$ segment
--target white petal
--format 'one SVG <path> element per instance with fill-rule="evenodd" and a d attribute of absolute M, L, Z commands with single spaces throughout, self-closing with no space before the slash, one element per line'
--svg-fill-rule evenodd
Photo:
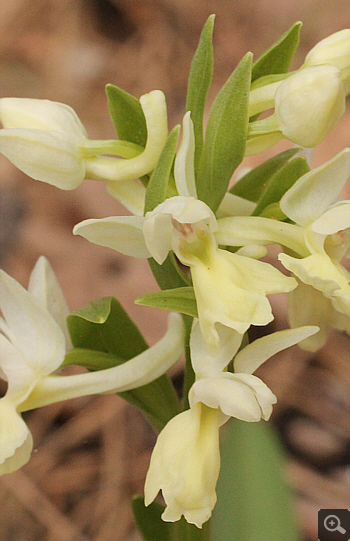
<path fill-rule="evenodd" d="M 34 370 L 41 375 L 48 374 L 56 370 L 61 364 L 65 355 L 65 338 L 57 323 L 47 310 L 43 309 L 21 285 L 4 272 L 0 270 L 0 303 L 3 314 L 11 333 L 11 339 L 16 349 L 23 354 L 23 364 Z M 10 363 L 10 359 L 4 361 Z"/>
<path fill-rule="evenodd" d="M 133 214 L 139 216 L 143 216 L 145 200 L 146 190 L 145 186 L 140 182 L 133 180 L 114 182 L 111 181 L 107 183 L 107 192 L 120 202 Z"/>
<path fill-rule="evenodd" d="M 339 295 L 339 302 L 342 295 L 345 299 L 350 297 L 350 290 L 349 281 L 345 271 L 340 265 L 334 262 L 325 254 L 315 253 L 306 258 L 300 259 L 293 258 L 285 254 L 281 254 L 277 257 L 287 269 L 294 273 L 296 277 L 306 284 L 310 285 L 319 290 L 328 298 L 334 298 L 335 295 Z"/>
<path fill-rule="evenodd" d="M 119 216 L 100 219 L 89 219 L 79 223 L 73 229 L 73 234 L 82 236 L 91 242 L 99 245 L 108 247 L 127 255 L 138 258 L 149 258 L 150 254 L 146 246 L 142 229 L 144 218 L 139 216 Z"/>
<path fill-rule="evenodd" d="M 236 195 L 227 192 L 224 197 L 216 213 L 217 219 L 229 216 L 250 216 L 256 207 L 256 203 L 250 201 L 242 198 Z"/>
<path fill-rule="evenodd" d="M 194 161 L 195 143 L 193 125 L 190 114 L 190 110 L 184 115 L 183 122 L 183 134 L 182 141 L 175 160 L 174 171 L 176 185 L 179 195 L 187 197 L 193 196 L 192 197 L 197 198 L 196 186 L 195 182 Z"/>
<path fill-rule="evenodd" d="M 258 339 L 241 350 L 236 356 L 234 360 L 234 372 L 251 374 L 268 359 L 280 351 L 285 349 L 298 343 L 302 340 L 318 332 L 320 327 L 314 326 L 305 326 L 299 328 L 280 331 L 276 332 Z"/>
<path fill-rule="evenodd" d="M 34 179 L 48 183 L 62 189 L 69 190 L 73 189 L 83 182 L 85 175 L 85 166 L 84 161 L 80 155 L 80 151 L 78 146 L 74 140 L 68 135 L 53 131 L 12 129 L 4 129 L 0 131 L 0 152 L 6 156 L 14 165 L 26 174 Z"/>
<path fill-rule="evenodd" d="M 183 514 L 187 521 L 194 524 L 199 528 L 208 520 L 216 501 L 215 489 L 220 467 L 219 438 L 219 412 L 206 407 L 201 403 L 192 409 L 184 411 L 170 420 L 158 437 L 151 459 L 150 467 L 146 477 L 145 490 L 145 504 L 149 505 L 157 495 L 158 491 L 162 490 L 164 499 L 167 506 L 162 516 L 163 520 L 173 522 L 179 520 Z"/>
<path fill-rule="evenodd" d="M 5 128 L 14 129 L 18 128 L 32 130 L 44 130 L 57 131 L 74 137 L 78 140 L 87 136 L 85 129 L 80 120 L 73 109 L 67 105 L 60 103 L 47 100 L 19 98 L 4 98 L 0 100 L 0 120 Z"/>
<path fill-rule="evenodd" d="M 22 411 L 39 407 L 52 403 L 76 397 L 108 392 L 117 393 L 143 386 L 156 379 L 167 371 L 180 357 L 183 351 L 184 343 L 184 330 L 181 315 L 172 312 L 169 317 L 168 330 L 160 341 L 142 353 L 121 365 L 108 369 L 71 376 L 51 376 L 44 378 L 38 383 L 26 402 L 20 406 Z"/>
<path fill-rule="evenodd" d="M 319 218 L 311 225 L 312 230 L 320 234 L 324 234 L 328 235 L 333 234 L 345 229 L 350 228 L 350 200 L 346 201 L 340 202 L 332 206 Z"/>
<path fill-rule="evenodd" d="M 219 324 L 219 322 L 216 326 L 220 340 L 220 347 L 217 355 L 212 356 L 207 349 L 201 332 L 199 323 L 196 318 L 193 323 L 190 339 L 191 362 L 196 375 L 200 378 L 221 373 L 231 360 L 237 351 L 241 343 L 243 336 L 232 329 Z"/>
<path fill-rule="evenodd" d="M 282 198 L 280 204 L 282 211 L 291 219 L 298 224 L 305 227 L 316 221 L 338 197 L 346 182 L 350 174 L 350 149 L 346 148 L 332 159 L 321 166 L 307 173 L 297 180 L 295 184 L 288 190 Z"/>
<path fill-rule="evenodd" d="M 88 159 L 86 163 L 87 178 L 98 179 L 113 181 L 125 181 L 132 180 L 149 173 L 153 170 L 157 163 L 166 141 L 168 133 L 166 104 L 164 95 L 160 90 L 156 90 L 141 96 L 140 101 L 145 117 L 147 126 L 147 139 L 146 146 L 143 152 L 134 158 L 126 159 L 103 157 Z"/>
<path fill-rule="evenodd" d="M 350 317 L 343 314 L 335 310 L 330 299 L 326 298 L 320 291 L 310 286 L 300 282 L 297 288 L 288 295 L 288 311 L 290 326 L 295 327 L 303 325 L 317 325 L 321 330 L 317 333 L 307 338 L 299 343 L 299 347 L 308 351 L 316 351 L 320 349 L 325 345 L 329 328 L 332 327 L 350 333 Z"/>
<path fill-rule="evenodd" d="M 49 262 L 44 256 L 41 256 L 35 265 L 31 274 L 28 289 L 28 291 L 37 302 L 41 306 L 51 314 L 60 327 L 66 338 L 66 349 L 70 349 L 72 346 L 66 323 L 66 319 L 69 314 L 69 309 L 60 286 Z"/>
<path fill-rule="evenodd" d="M 236 246 L 280 244 L 288 247 L 301 255 L 308 255 L 308 251 L 305 245 L 303 229 L 297 226 L 291 224 L 256 216 L 240 217 L 229 217 L 218 219 L 218 230 L 214 235 L 220 245 Z"/>
<path fill-rule="evenodd" d="M 146 214 L 143 225 L 143 230 L 144 240 L 148 250 L 157 263 L 161 265 L 165 260 L 169 252 L 172 248 L 172 241 L 173 227 L 170 214 L 162 213 L 158 213 L 153 211 Z"/>
<path fill-rule="evenodd" d="M 258 378 L 252 375 L 240 374 L 234 374 L 226 372 L 220 376 L 201 379 L 195 382 L 190 391 L 190 400 L 192 405 L 200 401 L 209 407 L 214 409 L 219 408 L 225 415 L 249 422 L 256 422 L 270 414 L 272 410 L 272 404 L 276 402 L 276 397 L 264 383 Z"/>
<path fill-rule="evenodd" d="M 0 400 L 0 475 L 12 472 L 22 467 L 29 460 L 33 445 L 32 438 L 27 426 L 21 417 L 17 412 L 14 406 L 6 397 Z"/>

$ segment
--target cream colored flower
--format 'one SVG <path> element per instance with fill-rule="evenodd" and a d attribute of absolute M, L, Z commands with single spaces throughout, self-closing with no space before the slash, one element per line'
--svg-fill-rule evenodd
<path fill-rule="evenodd" d="M 70 398 L 104 392 L 119 392 L 138 387 L 148 383 L 162 374 L 180 357 L 183 346 L 183 328 L 180 315 L 171 314 L 168 331 L 159 342 L 138 356 L 119 366 L 101 371 L 69 376 L 53 375 L 63 362 L 67 348 L 71 347 L 65 323 L 65 319 L 68 312 L 63 296 L 52 270 L 45 258 L 40 258 L 32 273 L 28 291 L 4 272 L 0 271 L 0 305 L 3 316 L 0 320 L 0 377 L 7 382 L 7 390 L 5 396 L 0 399 L 0 474 L 10 473 L 23 465 L 29 460 L 33 445 L 31 433 L 22 418 L 21 412 Z"/>
<path fill-rule="evenodd" d="M 350 319 L 350 289 L 348 272 L 341 264 L 341 259 L 349 255 L 350 239 L 350 201 L 338 201 L 339 194 L 344 186 L 350 173 L 350 149 L 345 149 L 330 161 L 302 176 L 283 197 L 280 203 L 282 211 L 292 220 L 302 228 L 305 243 L 309 251 L 309 255 L 303 258 L 299 258 L 280 253 L 279 258 L 283 265 L 295 275 L 302 282 L 322 292 L 324 296 L 330 300 L 334 309 Z"/>
<path fill-rule="evenodd" d="M 266 294 L 290 291 L 297 285 L 293 278 L 287 277 L 269 264 L 238 254 L 233 254 L 219 248 L 214 235 L 217 229 L 217 221 L 211 209 L 202 201 L 196 198 L 194 180 L 192 123 L 188 112 L 184 119 L 184 140 L 175 161 L 175 177 L 177 189 L 180 195 L 167 199 L 144 217 L 134 216 L 111 217 L 99 220 L 86 220 L 76 226 L 73 231 L 96 243 L 135 257 L 153 257 L 160 265 L 164 262 L 171 249 L 183 264 L 190 267 L 197 303 L 201 328 L 208 347 L 213 354 L 220 347 L 216 324 L 220 323 L 243 333 L 252 325 L 265 325 L 274 319 Z"/>
<path fill-rule="evenodd" d="M 89 141 L 85 129 L 73 109 L 66 105 L 46 100 L 15 98 L 4 98 L 0 100 L 0 120 L 3 126 L 0 132 L 0 151 L 21 170 L 32 178 L 49 183 L 62 189 L 69 190 L 76 188 L 86 177 L 111 182 L 111 191 L 115 182 L 128 182 L 153 170 L 157 162 L 167 137 L 167 115 L 164 94 L 160 91 L 154 91 L 141 97 L 140 102 L 144 112 L 148 131 L 147 143 L 144 149 L 131 143 L 116 140 L 106 141 Z M 107 157 L 106 154 L 124 155 L 126 158 Z M 134 186 L 129 184 L 129 191 L 134 191 Z"/>
<path fill-rule="evenodd" d="M 158 437 L 151 459 L 145 485 L 145 502 L 148 506 L 161 490 L 167 507 L 161 517 L 166 521 L 177 521 L 183 515 L 187 521 L 200 528 L 210 517 L 216 501 L 216 487 L 220 466 L 219 441 L 219 427 L 232 417 L 251 422 L 256 422 L 270 417 L 276 398 L 269 388 L 258 378 L 252 374 L 260 365 L 277 352 L 297 343 L 318 331 L 318 327 L 306 327 L 278 332 L 260 339 L 245 347 L 237 354 L 242 338 L 235 330 L 219 325 L 221 350 L 214 356 L 209 354 L 198 321 L 195 319 L 192 329 L 190 343 L 192 363 L 196 376 L 196 380 L 189 393 L 190 409 L 177 415 L 167 424 Z M 226 372 L 226 366 L 234 356 L 234 373 Z"/>

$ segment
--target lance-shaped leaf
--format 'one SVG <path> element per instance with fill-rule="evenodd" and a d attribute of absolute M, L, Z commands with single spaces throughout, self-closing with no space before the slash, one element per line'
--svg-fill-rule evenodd
<path fill-rule="evenodd" d="M 270 179 L 258 202 L 257 206 L 251 215 L 258 216 L 263 213 L 264 209 L 275 203 L 279 202 L 283 196 L 294 184 L 299 178 L 310 171 L 310 168 L 307 161 L 304 157 L 297 157 L 292 160 L 279 169 Z"/>
<path fill-rule="evenodd" d="M 255 62 L 252 69 L 252 82 L 261 77 L 271 74 L 279 74 L 287 72 L 299 43 L 300 30 L 302 25 L 302 22 L 296 22 Z"/>
<path fill-rule="evenodd" d="M 212 38 L 215 15 L 211 15 L 207 20 L 203 28 L 200 38 L 199 43 L 191 64 L 188 83 L 186 107 L 186 111 L 191 111 L 191 117 L 194 125 L 195 145 L 195 171 L 197 171 L 203 145 L 203 119 L 207 95 L 211 82 L 213 71 L 213 49 Z"/>
<path fill-rule="evenodd" d="M 194 291 L 192 287 L 181 287 L 179 288 L 169 289 L 146 294 L 138 297 L 135 301 L 136 304 L 152 307 L 175 311 L 194 317 L 198 317 L 197 306 Z"/>
<path fill-rule="evenodd" d="M 236 182 L 229 192 L 233 194 L 253 202 L 258 202 L 271 177 L 293 157 L 300 150 L 297 148 L 293 148 L 285 151 L 273 157 L 259 165 L 247 173 Z"/>
<path fill-rule="evenodd" d="M 142 108 L 138 99 L 115 85 L 109 84 L 106 87 L 106 91 L 109 111 L 114 125 L 119 138 L 120 139 L 132 142 L 142 146 L 145 146 L 147 138 L 147 130 L 145 118 Z"/>
<path fill-rule="evenodd" d="M 222 465 L 217 489 L 218 501 L 213 513 L 211 535 L 212 541 L 231 541 L 235 540 L 244 541 L 301 541 L 297 530 L 290 491 L 284 478 L 284 453 L 273 429 L 265 422 L 251 423 L 235 420 L 231 421 L 222 446 Z"/>
<path fill-rule="evenodd" d="M 172 130 L 168 137 L 155 169 L 154 169 L 147 187 L 144 213 L 151 211 L 166 199 L 167 195 L 167 190 L 169 179 L 173 165 L 176 151 L 180 128 L 178 124 Z"/>
<path fill-rule="evenodd" d="M 205 202 L 215 212 L 219 206 L 227 190 L 228 185 L 234 171 L 243 160 L 248 127 L 248 106 L 251 71 L 252 53 L 247 53 L 220 91 L 213 103 L 210 113 L 207 126 L 205 140 L 197 177 L 197 190 L 198 198 Z"/>
<path fill-rule="evenodd" d="M 135 496 L 132 501 L 132 508 L 136 523 L 145 541 L 173 541 L 174 524 L 168 522 L 164 522 L 161 518 L 161 515 L 164 511 L 164 506 L 156 501 L 152 502 L 148 507 L 145 506 L 143 496 Z"/>
<path fill-rule="evenodd" d="M 70 360 L 76 364 L 81 364 L 91 370 L 99 370 L 112 367 L 110 363 L 115 360 L 116 364 L 121 364 L 141 353 L 148 348 L 147 344 L 139 330 L 118 301 L 112 297 L 107 297 L 89 303 L 81 309 L 71 314 L 67 321 L 73 344 L 77 348 L 90 349 L 96 355 L 80 356 L 76 350 L 67 356 L 66 363 Z M 135 390 L 119 393 L 124 399 L 133 404 L 143 411 L 155 428 L 161 429 L 171 417 L 178 412 L 179 405 L 173 385 L 167 375 L 164 375 L 154 381 Z M 101 352 L 110 354 L 104 359 Z"/>

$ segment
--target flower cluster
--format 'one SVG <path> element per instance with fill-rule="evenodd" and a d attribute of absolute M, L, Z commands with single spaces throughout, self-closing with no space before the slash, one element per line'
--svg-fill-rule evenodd
<path fill-rule="evenodd" d="M 350 91 L 350 30 L 340 31 L 312 48 L 300 69 L 292 73 L 280 61 L 280 46 L 289 47 L 290 61 L 295 48 L 295 28 L 252 67 L 251 54 L 246 55 L 213 102 L 204 139 L 203 134 L 203 111 L 211 74 L 206 62 L 212 46 L 208 31 L 214 20 L 209 18 L 201 39 L 189 81 L 187 111 L 183 118 L 181 145 L 176 149 L 180 126 L 168 134 L 165 97 L 158 89 L 137 99 L 110 85 L 108 91 L 111 115 L 120 139 L 105 141 L 90 141 L 76 113 L 66 105 L 47 101 L 6 98 L 0 100 L 0 151 L 27 175 L 63 189 L 74 189 L 86 178 L 105 181 L 110 194 L 121 201 L 132 215 L 85 220 L 74 227 L 73 233 L 132 257 L 148 259 L 161 290 L 136 300 L 141 304 L 165 308 L 194 318 L 186 336 L 180 314 L 171 313 L 167 334 L 149 349 L 121 307 L 116 318 L 103 301 L 70 316 L 61 291 L 47 260 L 40 258 L 33 271 L 27 291 L 3 271 L 0 275 L 0 375 L 7 383 L 7 393 L 0 400 L 0 474 L 12 472 L 28 461 L 34 443 L 20 412 L 58 401 L 93 393 L 139 391 L 148 415 L 160 430 L 146 479 L 145 502 L 149 506 L 161 489 L 166 506 L 162 518 L 174 522 L 183 517 L 200 528 L 210 517 L 216 501 L 216 484 L 220 470 L 219 429 L 231 416 L 247 422 L 268 421 L 277 397 L 253 372 L 274 354 L 296 344 L 313 351 L 324 345 L 330 326 L 350 333 L 350 277 L 342 261 L 350 255 L 350 203 L 339 196 L 350 174 L 350 148 L 312 171 L 299 149 L 288 150 L 245 174 L 230 188 L 230 178 L 245 156 L 273 146 L 282 137 L 304 147 L 314 147 L 332 130 L 345 110 L 345 97 Z M 144 390 L 149 385 L 172 385 L 163 375 L 178 360 L 187 344 L 190 352 L 183 411 L 175 397 L 175 406 L 162 416 Z M 246 345 L 249 327 L 268 325 L 274 318 L 268 294 L 288 293 L 290 329 L 275 332 Z M 120 326 L 129 343 L 104 349 L 93 332 L 109 318 Z M 61 367 L 75 362 L 91 370 L 80 375 L 57 375 Z M 261 261 L 271 243 L 280 247 L 278 257 L 284 272 L 270 261 Z M 273 115 L 260 121 L 255 116 L 273 107 Z"/>

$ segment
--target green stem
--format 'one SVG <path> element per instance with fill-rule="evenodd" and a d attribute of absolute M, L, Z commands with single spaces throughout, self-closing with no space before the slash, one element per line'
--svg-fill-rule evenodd
<path fill-rule="evenodd" d="M 185 347 L 186 361 L 184 373 L 183 396 L 183 409 L 185 410 L 189 408 L 188 392 L 195 380 L 195 374 L 192 366 L 190 352 L 189 342 L 192 325 L 193 318 L 186 315 L 182 315 L 185 326 L 185 330 L 186 334 L 185 339 Z"/>
<path fill-rule="evenodd" d="M 93 156 L 110 154 L 129 159 L 137 156 L 142 153 L 144 149 L 143 147 L 131 142 L 122 140 L 87 140 L 84 145 L 82 149 L 82 153 L 85 159 Z"/>

